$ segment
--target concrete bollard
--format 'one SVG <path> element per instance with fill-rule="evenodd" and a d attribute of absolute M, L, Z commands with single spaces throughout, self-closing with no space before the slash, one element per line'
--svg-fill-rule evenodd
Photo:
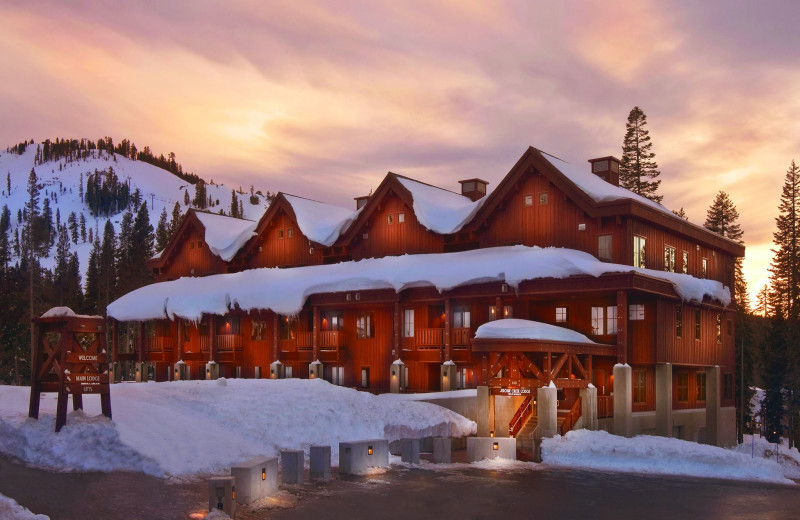
<path fill-rule="evenodd" d="M 233 519 L 235 516 L 235 478 L 231 476 L 226 477 L 217 477 L 209 479 L 209 511 L 220 510 Z"/>
<path fill-rule="evenodd" d="M 322 379 L 324 372 L 324 366 L 319 360 L 315 360 L 309 364 L 309 379 Z"/>
<path fill-rule="evenodd" d="M 390 393 L 398 393 L 406 388 L 405 375 L 405 366 L 401 359 L 396 359 L 390 366 Z"/>
<path fill-rule="evenodd" d="M 284 484 L 304 484 L 304 452 L 301 450 L 281 450 L 281 479 Z"/>
<path fill-rule="evenodd" d="M 320 479 L 326 480 L 331 478 L 331 446 L 310 446 L 310 476 L 311 480 Z"/>
<path fill-rule="evenodd" d="M 488 459 L 502 458 L 507 459 L 516 460 L 516 439 L 508 437 L 503 438 L 491 437 L 469 437 L 467 440 L 467 458 L 468 462 L 473 462 Z"/>
<path fill-rule="evenodd" d="M 363 474 L 367 472 L 368 468 L 375 467 L 389 467 L 389 458 L 388 441 L 381 439 L 372 440 L 345 442 L 339 443 L 339 474 Z"/>
<path fill-rule="evenodd" d="M 206 375 L 205 380 L 214 380 L 219 379 L 219 366 L 215 361 L 211 361 L 206 363 L 205 367 L 206 371 Z"/>
<path fill-rule="evenodd" d="M 259 366 L 255 366 L 254 369 L 254 379 L 260 379 L 261 377 L 261 367 Z"/>
<path fill-rule="evenodd" d="M 174 380 L 178 381 L 179 380 L 185 380 L 189 379 L 188 366 L 186 363 L 181 360 L 174 364 Z"/>
<path fill-rule="evenodd" d="M 433 462 L 437 464 L 447 464 L 451 463 L 451 454 L 452 446 L 451 439 L 447 437 L 438 437 L 433 439 Z"/>
<path fill-rule="evenodd" d="M 280 361 L 276 361 L 270 364 L 270 379 L 284 379 L 284 365 Z"/>
<path fill-rule="evenodd" d="M 401 439 L 401 458 L 402 462 L 412 464 L 420 464 L 420 439 Z"/>
<path fill-rule="evenodd" d="M 276 493 L 278 489 L 278 459 L 274 457 L 262 457 L 252 459 L 232 467 L 231 474 L 235 479 L 237 486 L 236 503 L 246 505 Z"/>

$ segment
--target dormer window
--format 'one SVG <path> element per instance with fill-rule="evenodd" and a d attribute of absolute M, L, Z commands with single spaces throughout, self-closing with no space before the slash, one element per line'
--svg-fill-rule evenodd
<path fill-rule="evenodd" d="M 524 198 L 524 205 L 527 207 L 529 207 L 533 205 L 533 195 L 525 195 Z"/>
<path fill-rule="evenodd" d="M 283 239 L 284 237 L 284 231 L 283 229 L 279 229 L 278 232 L 278 239 Z"/>
<path fill-rule="evenodd" d="M 397 219 L 398 223 L 403 223 L 404 221 L 404 216 L 405 216 L 403 212 L 399 213 L 398 212 L 398 217 Z"/>
<path fill-rule="evenodd" d="M 387 223 L 388 225 L 392 225 L 394 222 L 394 215 L 392 214 L 388 214 L 387 217 Z"/>
<path fill-rule="evenodd" d="M 289 238 L 293 238 L 293 228 L 291 227 L 287 229 L 287 237 Z"/>

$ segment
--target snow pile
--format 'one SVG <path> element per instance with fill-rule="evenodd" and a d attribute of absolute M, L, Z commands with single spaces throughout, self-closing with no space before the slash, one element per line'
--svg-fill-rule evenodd
<path fill-rule="evenodd" d="M 602 431 L 575 430 L 567 433 L 564 437 L 558 436 L 542 441 L 542 457 L 545 464 L 556 466 L 577 467 L 602 470 L 660 474 L 683 475 L 697 477 L 768 481 L 782 483 L 792 483 L 784 477 L 781 467 L 773 461 L 750 457 L 736 451 L 675 439 L 650 436 L 639 436 L 632 438 L 618 437 Z"/>
<path fill-rule="evenodd" d="M 116 384 L 111 386 L 113 422 L 100 416 L 99 399 L 84 398 L 86 413 L 74 412 L 69 415 L 67 424 L 59 434 L 54 434 L 55 394 L 43 394 L 39 421 L 27 419 L 28 387 L 0 387 L 0 452 L 36 465 L 61 470 L 137 471 L 158 476 L 194 476 L 226 472 L 230 465 L 257 456 L 274 456 L 282 449 L 307 449 L 311 444 L 331 445 L 334 463 L 338 458 L 338 442 L 385 437 L 390 442 L 404 437 L 461 436 L 476 433 L 475 423 L 453 412 L 432 404 L 395 399 L 390 395 L 378 396 L 332 385 L 322 380 L 225 380 L 214 381 L 185 381 L 168 383 Z"/>
<path fill-rule="evenodd" d="M 583 275 L 598 277 L 607 273 L 635 272 L 672 283 L 677 293 L 686 301 L 702 301 L 706 295 L 728 306 L 731 292 L 719 282 L 687 275 L 601 262 L 588 253 L 569 249 L 510 246 L 451 253 L 408 255 L 285 269 L 263 268 L 196 278 L 185 278 L 145 286 L 120 298 L 107 307 L 108 316 L 124 321 L 153 319 L 177 316 L 191 320 L 199 320 L 204 313 L 223 315 L 234 305 L 243 310 L 268 309 L 283 315 L 293 315 L 300 312 L 308 296 L 315 294 L 377 289 L 394 289 L 398 292 L 411 287 L 433 286 L 442 291 L 464 285 L 491 282 L 504 282 L 516 289 L 522 281 L 543 278 L 564 278 Z"/>
<path fill-rule="evenodd" d="M 413 210 L 420 224 L 431 231 L 441 234 L 449 234 L 458 232 L 470 221 L 486 200 L 486 196 L 474 202 L 462 195 L 440 188 L 426 184 L 401 176 L 397 176 L 398 181 L 411 193 L 413 201 Z"/>
<path fill-rule="evenodd" d="M 199 211 L 194 212 L 205 229 L 204 241 L 209 246 L 209 250 L 224 261 L 230 261 L 247 241 L 255 235 L 256 223 L 252 221 Z"/>
<path fill-rule="evenodd" d="M 475 333 L 475 338 L 508 339 L 521 339 L 595 344 L 594 342 L 581 333 L 566 328 L 530 320 L 516 319 L 501 319 L 494 321 L 488 322 L 480 326 Z"/>
<path fill-rule="evenodd" d="M 7 520 L 49 520 L 49 516 L 34 514 L 26 508 L 20 505 L 14 500 L 1 494 L 0 495 L 0 519 Z"/>
<path fill-rule="evenodd" d="M 63 317 L 78 318 L 102 318 L 101 316 L 93 315 L 79 315 L 75 313 L 72 309 L 68 307 L 61 306 L 59 307 L 54 307 L 42 314 L 41 318 Z"/>
<path fill-rule="evenodd" d="M 782 438 L 780 447 L 776 447 L 775 443 L 769 443 L 766 438 L 756 435 L 744 435 L 743 443 L 734 448 L 738 452 L 743 454 L 747 457 L 775 461 L 782 467 L 784 476 L 794 479 L 800 479 L 800 453 L 796 447 L 790 449 L 788 445 L 788 439 Z"/>
<path fill-rule="evenodd" d="M 340 207 L 292 195 L 283 194 L 294 211 L 297 224 L 304 235 L 311 241 L 330 247 L 348 227 L 358 215 L 359 210 L 350 210 Z"/>

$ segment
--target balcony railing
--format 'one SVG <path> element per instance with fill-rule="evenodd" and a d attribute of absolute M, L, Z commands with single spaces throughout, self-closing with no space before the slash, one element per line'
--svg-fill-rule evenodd
<path fill-rule="evenodd" d="M 319 346 L 321 350 L 338 350 L 344 346 L 344 331 L 323 331 L 319 333 Z"/>
<path fill-rule="evenodd" d="M 471 329 L 468 327 L 464 328 L 456 328 L 452 329 L 451 334 L 451 345 L 456 349 L 463 349 L 468 347 L 471 337 Z"/>
<path fill-rule="evenodd" d="M 444 328 L 419 328 L 415 330 L 415 344 L 417 349 L 439 349 L 443 348 Z"/>
<path fill-rule="evenodd" d="M 287 352 L 308 351 L 313 349 L 312 340 L 312 332 L 293 332 L 291 339 L 280 339 L 279 342 L 280 350 L 283 352 Z"/>
<path fill-rule="evenodd" d="M 156 336 L 152 337 L 146 337 L 146 348 L 147 352 L 156 353 L 169 352 L 173 350 L 175 341 L 173 337 L 165 337 Z"/>
<path fill-rule="evenodd" d="M 614 406 L 613 405 L 613 396 L 597 396 L 597 417 L 602 418 L 613 417 Z"/>
<path fill-rule="evenodd" d="M 218 352 L 226 352 L 239 351 L 243 350 L 242 336 L 237 334 L 218 334 L 215 339 L 216 343 L 216 348 Z"/>

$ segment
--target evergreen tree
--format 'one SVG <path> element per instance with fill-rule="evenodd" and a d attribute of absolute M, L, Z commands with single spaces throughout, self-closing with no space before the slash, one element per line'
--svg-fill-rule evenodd
<path fill-rule="evenodd" d="M 76 214 L 73 212 L 71 212 L 68 218 L 68 228 L 71 235 L 72 241 L 73 243 L 77 244 L 78 238 L 78 227 Z"/>
<path fill-rule="evenodd" d="M 101 246 L 99 241 L 94 241 L 87 265 L 85 292 L 85 312 L 99 314 L 100 312 L 97 306 L 97 302 L 100 301 L 100 271 L 99 260 L 101 252 Z"/>
<path fill-rule="evenodd" d="M 784 398 L 784 388 L 787 358 L 786 324 L 783 309 L 779 309 L 771 320 L 765 343 L 765 347 L 762 357 L 762 372 L 761 377 L 765 392 L 762 404 L 762 418 L 767 435 L 767 439 L 771 442 L 775 442 L 781 433 L 781 421 L 783 416 Z"/>
<path fill-rule="evenodd" d="M 50 204 L 50 200 L 47 196 L 43 202 L 42 209 L 41 224 L 43 228 L 44 237 L 44 241 L 43 247 L 46 246 L 46 250 L 42 256 L 48 256 L 50 247 L 55 243 L 55 230 L 53 222 L 53 218 L 52 209 Z"/>
<path fill-rule="evenodd" d="M 86 222 L 85 217 L 83 213 L 81 213 L 80 218 L 80 234 L 81 240 L 84 244 L 87 240 L 86 225 Z"/>
<path fill-rule="evenodd" d="M 722 236 L 742 244 L 743 230 L 738 222 L 739 214 L 735 206 L 726 192 L 719 191 L 707 212 L 707 216 L 704 227 Z M 749 312 L 750 304 L 746 283 L 742 269 L 742 258 L 737 258 L 735 263 L 734 280 L 734 290 L 735 300 L 738 308 L 742 309 L 745 313 Z"/>
<path fill-rule="evenodd" d="M 184 205 L 187 206 L 190 204 L 190 199 L 188 191 L 188 189 L 184 191 Z"/>
<path fill-rule="evenodd" d="M 0 273 L 5 273 L 11 258 L 11 243 L 9 237 L 9 233 L 11 226 L 11 217 L 9 208 L 5 204 L 0 215 Z"/>
<path fill-rule="evenodd" d="M 109 220 L 106 220 L 100 252 L 98 259 L 98 292 L 97 296 L 96 309 L 99 314 L 105 315 L 105 310 L 108 304 L 115 298 L 117 281 L 117 272 L 114 260 L 116 247 L 116 239 L 113 226 Z"/>
<path fill-rule="evenodd" d="M 239 218 L 239 204 L 238 198 L 235 191 L 231 189 L 230 217 Z"/>
<path fill-rule="evenodd" d="M 239 218 L 245 218 L 244 216 L 243 201 L 241 200 L 239 200 L 239 210 L 238 214 Z"/>
<path fill-rule="evenodd" d="M 10 172 L 7 172 L 7 193 L 10 197 L 11 191 L 11 185 L 10 176 Z"/>
<path fill-rule="evenodd" d="M 645 127 L 647 123 L 646 116 L 637 105 L 631 111 L 628 117 L 623 145 L 623 154 L 620 169 L 620 185 L 628 190 L 659 203 L 664 197 L 656 194 L 661 181 L 657 179 L 660 174 L 655 158 L 655 153 L 651 151 L 652 144 L 649 132 Z"/>
<path fill-rule="evenodd" d="M 70 255 L 70 249 L 69 234 L 66 228 L 61 228 L 58 234 L 59 238 L 56 248 L 56 254 L 54 274 L 54 281 L 56 292 L 56 303 L 60 306 L 65 305 L 64 301 L 65 293 L 68 284 Z"/>
<path fill-rule="evenodd" d="M 205 209 L 208 205 L 206 189 L 205 183 L 201 180 L 195 184 L 195 196 L 192 202 L 194 206 L 200 209 Z"/>
<path fill-rule="evenodd" d="M 165 207 L 163 208 L 159 219 L 156 231 L 156 249 L 159 251 L 163 251 L 167 244 L 170 237 L 167 212 Z"/>
<path fill-rule="evenodd" d="M 170 239 L 173 237 L 179 226 L 182 218 L 182 214 L 180 205 L 177 201 L 173 207 L 171 219 L 169 229 L 169 235 Z"/>
<path fill-rule="evenodd" d="M 56 212 L 56 223 L 55 228 L 58 229 L 61 227 L 61 222 L 60 209 L 61 208 L 57 207 Z"/>
<path fill-rule="evenodd" d="M 778 298 L 778 303 L 789 321 L 796 322 L 800 316 L 800 169 L 793 160 L 786 174 L 779 205 L 779 215 L 776 219 L 777 230 L 774 234 L 775 249 L 772 249 L 773 257 L 770 269 L 771 275 L 771 285 Z"/>
<path fill-rule="evenodd" d="M 676 215 L 686 220 L 688 220 L 688 217 L 683 207 L 680 208 L 680 209 L 676 211 L 675 210 L 671 211 Z"/>

